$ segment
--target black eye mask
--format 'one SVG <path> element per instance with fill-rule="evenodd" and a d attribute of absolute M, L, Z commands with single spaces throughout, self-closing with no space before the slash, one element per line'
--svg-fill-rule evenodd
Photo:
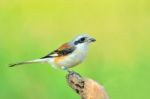
<path fill-rule="evenodd" d="M 74 42 L 75 45 L 82 43 L 86 40 L 86 37 L 83 37 L 81 38 L 77 41 Z"/>

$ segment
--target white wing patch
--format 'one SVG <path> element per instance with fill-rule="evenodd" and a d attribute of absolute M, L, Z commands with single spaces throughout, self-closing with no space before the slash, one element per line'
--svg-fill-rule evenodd
<path fill-rule="evenodd" d="M 59 54 L 55 53 L 48 56 L 57 57 L 58 55 Z"/>

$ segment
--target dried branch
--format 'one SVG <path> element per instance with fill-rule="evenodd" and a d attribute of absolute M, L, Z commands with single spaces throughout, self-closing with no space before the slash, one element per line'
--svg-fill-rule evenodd
<path fill-rule="evenodd" d="M 67 75 L 67 81 L 69 85 L 72 89 L 76 91 L 76 93 L 78 93 L 81 97 L 81 99 L 109 99 L 107 94 L 104 89 L 102 85 L 99 84 L 95 81 L 91 79 L 87 78 L 81 77 L 81 75 L 73 71 L 70 71 Z"/>

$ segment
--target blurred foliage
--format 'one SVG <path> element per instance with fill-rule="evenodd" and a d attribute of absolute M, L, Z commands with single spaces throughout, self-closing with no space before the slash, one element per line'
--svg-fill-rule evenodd
<path fill-rule="evenodd" d="M 64 71 L 53 69 L 47 64 L 34 64 L 12 68 L 8 68 L 8 64 L 11 63 L 38 58 L 52 51 L 61 44 L 71 39 L 75 36 L 83 32 L 87 32 L 98 40 L 90 46 L 90 50 L 88 56 L 84 62 L 73 69 L 80 73 L 82 75 L 90 77 L 102 83 L 110 95 L 111 99 L 150 99 L 149 89 L 150 79 L 149 80 L 150 72 L 150 4 L 150 0 L 127 0 L 123 1 L 119 0 L 91 0 L 93 1 L 85 0 L 38 0 L 0 0 L 0 75 L 0 99 L 79 99 L 79 96 L 74 93 L 67 85 L 65 78 L 66 73 Z"/>

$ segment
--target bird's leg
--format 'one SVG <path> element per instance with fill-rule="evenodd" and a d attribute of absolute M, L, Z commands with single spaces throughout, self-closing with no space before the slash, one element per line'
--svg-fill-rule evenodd
<path fill-rule="evenodd" d="M 67 67 L 66 66 L 62 66 L 61 69 L 67 71 L 67 72 L 71 72 L 73 70 L 71 70 Z"/>

